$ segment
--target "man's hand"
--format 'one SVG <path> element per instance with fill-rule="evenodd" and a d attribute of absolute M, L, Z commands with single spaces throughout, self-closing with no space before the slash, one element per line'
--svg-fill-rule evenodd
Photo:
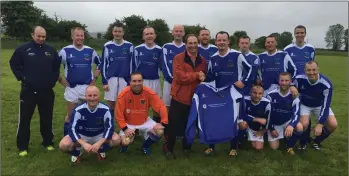
<path fill-rule="evenodd" d="M 102 145 L 104 143 L 102 143 L 99 141 L 97 142 L 91 146 L 91 152 L 98 153 L 98 151 Z"/>
<path fill-rule="evenodd" d="M 69 84 L 66 79 L 62 78 L 61 78 L 59 82 L 62 86 L 67 87 L 69 87 Z"/>
<path fill-rule="evenodd" d="M 199 79 L 202 83 L 205 79 L 205 75 L 201 70 L 199 73 Z"/>
<path fill-rule="evenodd" d="M 278 137 L 279 134 L 278 134 L 277 130 L 273 130 L 272 132 L 271 130 L 271 136 L 274 138 Z"/>
<path fill-rule="evenodd" d="M 322 130 L 323 126 L 322 124 L 317 124 L 314 129 L 314 135 L 316 136 L 320 136 L 322 134 Z"/>
<path fill-rule="evenodd" d="M 130 138 L 134 136 L 135 134 L 135 129 L 132 129 L 128 128 L 128 130 L 127 128 L 125 132 L 124 130 L 125 136 Z"/>
<path fill-rule="evenodd" d="M 155 131 L 160 129 L 164 129 L 166 127 L 162 126 L 162 124 L 161 123 L 157 123 L 153 128 Z"/>
<path fill-rule="evenodd" d="M 234 85 L 239 88 L 242 89 L 245 85 L 241 82 L 243 81 L 239 80 L 235 82 Z"/>
<path fill-rule="evenodd" d="M 103 87 L 104 91 L 108 92 L 109 90 L 109 86 L 107 85 L 103 85 Z"/>
<path fill-rule="evenodd" d="M 292 93 L 293 98 L 296 98 L 298 95 L 299 94 L 297 88 L 295 86 L 291 86 L 290 89 L 291 95 Z"/>
<path fill-rule="evenodd" d="M 290 125 L 289 124 L 285 130 L 285 132 L 284 132 L 286 137 L 291 137 L 293 133 L 294 128 Z"/>
<path fill-rule="evenodd" d="M 262 118 L 255 118 L 259 124 L 260 123 L 262 125 L 266 125 L 266 119 Z"/>
<path fill-rule="evenodd" d="M 92 147 L 93 146 L 88 143 L 84 142 L 82 145 L 82 147 L 83 147 L 85 151 L 90 152 L 91 152 Z"/>

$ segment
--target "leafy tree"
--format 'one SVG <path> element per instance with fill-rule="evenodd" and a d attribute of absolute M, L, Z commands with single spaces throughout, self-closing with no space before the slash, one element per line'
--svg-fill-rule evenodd
<path fill-rule="evenodd" d="M 342 46 L 342 41 L 344 34 L 344 27 L 340 24 L 337 24 L 329 26 L 328 31 L 326 33 L 325 42 L 327 43 L 326 47 L 331 48 L 333 49 L 331 50 L 340 50 Z"/>
<path fill-rule="evenodd" d="M 281 49 L 285 48 L 288 44 L 292 43 L 293 39 L 292 33 L 287 31 L 285 31 L 282 33 L 281 34 L 279 38 L 278 44 L 278 48 L 282 48 Z"/>
<path fill-rule="evenodd" d="M 348 29 L 346 29 L 344 33 L 344 39 L 343 37 L 345 48 L 345 50 L 348 51 Z"/>
<path fill-rule="evenodd" d="M 256 47 L 260 49 L 264 49 L 265 47 L 265 42 L 267 37 L 266 36 L 262 36 L 256 39 L 254 44 L 255 46 Z"/>
<path fill-rule="evenodd" d="M 247 32 L 245 31 L 235 31 L 233 35 L 238 39 L 242 36 L 248 35 L 247 34 Z"/>
<path fill-rule="evenodd" d="M 161 19 L 156 19 L 154 20 L 147 20 L 148 25 L 154 28 L 154 29 L 156 33 L 156 38 L 155 43 L 159 45 L 159 46 L 163 46 L 163 45 L 171 40 L 171 34 L 169 33 L 169 29 L 168 25 L 165 20 Z"/>
<path fill-rule="evenodd" d="M 141 44 L 139 43 L 143 43 L 143 30 L 146 25 L 147 27 L 147 23 L 142 16 L 136 15 L 130 15 L 132 16 L 124 17 L 122 20 L 125 26 L 125 40 L 127 40 L 134 44 L 135 46 Z"/>

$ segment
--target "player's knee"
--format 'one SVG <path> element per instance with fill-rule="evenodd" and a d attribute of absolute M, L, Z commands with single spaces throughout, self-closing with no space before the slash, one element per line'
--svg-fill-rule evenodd
<path fill-rule="evenodd" d="M 248 125 L 246 121 L 243 121 L 239 123 L 239 129 L 242 130 L 246 130 L 248 127 Z"/>
<path fill-rule="evenodd" d="M 337 120 L 336 120 L 335 116 L 329 116 L 328 120 L 327 120 L 326 124 L 327 130 L 328 128 L 330 132 L 333 132 L 338 126 Z"/>
<path fill-rule="evenodd" d="M 279 143 L 275 141 L 274 142 L 270 142 L 270 148 L 274 150 L 277 150 L 279 147 Z"/>
<path fill-rule="evenodd" d="M 258 144 L 258 142 L 255 146 L 255 150 L 259 151 L 263 150 L 263 142 L 262 144 Z"/>
<path fill-rule="evenodd" d="M 64 152 L 66 152 L 71 151 L 74 145 L 71 141 L 67 140 L 64 138 L 60 141 L 59 146 L 60 150 Z"/>
<path fill-rule="evenodd" d="M 303 128 L 303 130 L 306 130 L 308 128 L 309 122 L 309 115 L 303 115 L 302 117 L 301 115 L 300 122 L 302 124 Z"/>
<path fill-rule="evenodd" d="M 130 145 L 133 141 L 134 137 L 130 137 L 122 136 L 121 139 L 121 144 L 122 146 L 126 146 Z"/>
<path fill-rule="evenodd" d="M 302 124 L 301 123 L 297 123 L 295 130 L 295 131 L 300 132 L 302 132 L 304 129 Z"/>
<path fill-rule="evenodd" d="M 112 137 L 111 144 L 113 147 L 119 146 L 121 142 L 121 138 L 118 134 L 114 133 Z"/>

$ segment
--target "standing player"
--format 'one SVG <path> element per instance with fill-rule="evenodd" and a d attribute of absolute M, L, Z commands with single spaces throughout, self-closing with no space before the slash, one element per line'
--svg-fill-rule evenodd
<path fill-rule="evenodd" d="M 171 101 L 171 96 L 170 94 L 171 90 L 171 86 L 173 78 L 173 73 L 172 69 L 173 59 L 176 55 L 185 51 L 185 45 L 183 42 L 183 37 L 185 33 L 183 25 L 178 24 L 173 26 L 172 34 L 174 38 L 173 42 L 165 44 L 162 49 L 163 54 L 162 57 L 162 71 L 164 76 L 163 93 L 162 98 L 164 102 L 167 107 L 167 111 L 169 112 L 169 108 Z M 166 127 L 165 129 L 165 133 L 164 137 L 165 141 L 163 148 L 164 152 L 168 151 L 167 150 L 168 133 L 168 129 Z"/>
<path fill-rule="evenodd" d="M 250 96 L 246 96 L 244 97 L 245 103 L 245 107 L 246 113 L 244 118 L 242 119 L 243 121 L 239 123 L 239 127 L 240 131 L 239 132 L 242 130 L 247 129 L 248 133 L 248 140 L 251 141 L 252 147 L 257 150 L 261 150 L 263 149 L 264 141 L 264 135 L 266 131 L 266 127 L 268 123 L 270 120 L 270 115 L 271 107 L 270 102 L 267 98 L 263 97 L 264 93 L 263 87 L 259 85 L 254 85 L 251 89 Z M 241 136 L 238 137 L 241 139 Z"/>
<path fill-rule="evenodd" d="M 249 95 L 251 91 L 250 89 L 251 89 L 253 84 L 256 83 L 258 69 L 259 67 L 259 60 L 258 56 L 251 51 L 250 50 L 250 38 L 247 36 L 243 36 L 239 38 L 238 45 L 239 45 L 240 51 L 244 56 L 247 61 L 252 67 L 250 78 L 247 82 L 246 86 L 244 88 L 244 95 Z M 247 75 L 246 69 L 244 69 L 244 71 L 243 75 Z"/>
<path fill-rule="evenodd" d="M 160 60 L 162 56 L 162 48 L 154 42 L 156 37 L 155 30 L 151 26 L 146 26 L 143 31 L 143 37 L 144 43 L 135 47 L 133 60 L 132 67 L 132 71 L 136 71 L 141 73 L 144 80 L 144 86 L 148 87 L 158 94 L 157 95 L 161 96 L 161 90 L 160 83 L 159 74 L 161 70 L 161 62 Z M 160 122 L 160 118 L 158 114 L 153 110 L 153 118 L 156 122 Z"/>
<path fill-rule="evenodd" d="M 279 145 L 279 139 L 283 139 L 285 135 L 288 139 L 287 140 L 287 152 L 291 155 L 295 154 L 293 147 L 297 141 L 300 137 L 303 131 L 303 125 L 299 122 L 300 110 L 300 101 L 298 97 L 294 98 L 290 90 L 291 78 L 291 74 L 287 72 L 284 72 L 279 74 L 279 85 L 280 86 L 268 93 L 268 98 L 271 103 L 271 109 L 270 120 L 268 124 L 268 139 L 271 149 L 278 149 Z"/>
<path fill-rule="evenodd" d="M 74 163 L 80 163 L 81 147 L 88 153 L 97 153 L 98 159 L 103 160 L 106 156 L 105 152 L 112 147 L 118 146 L 120 143 L 120 138 L 118 134 L 114 132 L 114 121 L 109 108 L 105 105 L 99 101 L 99 97 L 100 93 L 96 86 L 90 86 L 86 88 L 86 93 L 85 97 L 87 102 L 82 104 L 75 108 L 72 114 L 70 126 L 69 131 L 69 135 L 66 135 L 61 141 L 59 145 L 60 149 L 64 152 L 71 152 L 72 155 L 71 160 Z"/>
<path fill-rule="evenodd" d="M 246 60 L 242 53 L 238 51 L 229 48 L 229 33 L 222 31 L 216 34 L 216 44 L 218 48 L 218 52 L 212 56 L 208 66 L 207 81 L 209 82 L 214 80 L 217 88 L 220 88 L 226 86 L 233 85 L 233 84 L 237 87 L 239 91 L 241 91 L 249 79 L 252 71 L 252 67 Z M 247 71 L 247 76 L 243 76 L 243 71 Z"/>
<path fill-rule="evenodd" d="M 301 118 L 300 121 L 306 131 L 309 125 L 310 114 L 312 114 L 317 117 L 317 123 L 315 126 L 314 131 L 315 139 L 312 140 L 312 145 L 315 150 L 320 150 L 320 143 L 333 133 L 337 127 L 337 121 L 333 112 L 330 107 L 332 100 L 332 95 L 333 87 L 331 81 L 326 77 L 319 72 L 318 64 L 314 61 L 308 61 L 305 66 L 305 75 L 300 75 L 296 76 L 295 83 L 299 91 L 301 104 L 300 111 Z M 305 134 L 301 137 L 300 145 L 300 149 L 304 149 L 307 147 L 305 145 L 308 140 L 309 135 Z"/>
<path fill-rule="evenodd" d="M 69 45 L 65 47 L 59 52 L 59 56 L 61 57 L 63 66 L 64 66 L 65 79 L 60 77 L 60 83 L 65 86 L 65 90 L 64 97 L 67 102 L 67 114 L 65 118 L 64 127 L 64 136 L 67 135 L 69 123 L 72 111 L 77 105 L 79 101 L 85 99 L 85 92 L 88 85 L 94 85 L 98 76 L 100 72 L 98 68 L 100 64 L 100 60 L 98 55 L 95 50 L 83 44 L 84 40 L 84 31 L 81 27 L 76 27 L 71 30 L 71 34 L 73 42 L 73 45 Z M 95 73 L 93 75 L 92 69 L 93 71 L 92 64 L 94 63 L 97 65 Z"/>
<path fill-rule="evenodd" d="M 287 72 L 291 73 L 292 77 L 292 81 L 295 77 L 297 72 L 297 69 L 289 55 L 288 56 L 287 52 L 282 51 L 278 51 L 276 47 L 277 45 L 276 39 L 274 36 L 270 35 L 266 38 L 265 44 L 267 51 L 263 52 L 264 53 L 259 54 L 260 63 L 261 77 L 260 77 L 264 91 L 265 96 L 274 89 L 278 86 L 278 76 L 279 76 L 281 72 Z M 292 85 L 291 92 L 295 97 L 298 93 L 296 89 Z"/>
<path fill-rule="evenodd" d="M 159 140 L 163 133 L 164 126 L 168 124 L 168 117 L 167 110 L 165 105 L 160 98 L 154 91 L 147 87 L 143 86 L 143 81 L 142 74 L 138 72 L 131 73 L 130 82 L 130 86 L 128 86 L 122 91 L 118 97 L 118 102 L 115 107 L 117 124 L 118 122 L 120 129 L 121 143 L 121 152 L 125 152 L 128 150 L 128 146 L 133 140 L 135 135 L 135 131 L 138 130 L 141 135 L 143 135 L 145 140 L 142 147 L 143 154 L 150 154 L 150 146 L 154 143 Z M 161 122 L 156 122 L 149 117 L 148 116 L 148 111 L 150 107 L 161 115 Z"/>
<path fill-rule="evenodd" d="M 218 48 L 216 46 L 209 43 L 211 39 L 210 32 L 208 29 L 201 29 L 199 33 L 199 34 L 198 38 L 200 43 L 198 47 L 198 49 L 199 55 L 200 55 L 205 58 L 208 63 L 209 61 L 213 55 L 214 54 L 218 51 Z M 209 82 L 209 84 L 215 87 L 215 83 L 216 82 L 213 81 Z"/>
<path fill-rule="evenodd" d="M 296 26 L 294 30 L 294 34 L 296 39 L 296 42 L 289 45 L 285 47 L 284 51 L 286 51 L 290 56 L 296 66 L 297 70 L 297 75 L 302 74 L 304 74 L 304 67 L 306 62 L 310 61 L 315 59 L 315 48 L 311 45 L 307 43 L 305 43 L 306 31 L 306 30 L 305 26 L 299 25 L 297 26 Z M 311 125 L 311 119 L 309 122 L 309 128 L 307 128 L 306 132 L 305 130 L 303 135 L 308 135 L 308 137 L 310 137 Z"/>
<path fill-rule="evenodd" d="M 104 99 L 108 101 L 108 104 L 111 110 L 112 115 L 114 118 L 114 112 L 115 102 L 116 98 L 121 91 L 126 87 L 129 81 L 129 76 L 132 70 L 131 66 L 131 62 L 133 54 L 133 49 L 134 49 L 133 45 L 129 42 L 123 39 L 124 33 L 123 23 L 114 23 L 112 33 L 115 40 L 105 43 L 103 48 L 100 69 L 101 71 L 103 88 L 105 92 L 105 96 Z"/>

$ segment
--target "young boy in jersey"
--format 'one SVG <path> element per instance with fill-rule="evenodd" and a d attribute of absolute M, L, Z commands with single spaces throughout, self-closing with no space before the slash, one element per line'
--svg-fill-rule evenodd
<path fill-rule="evenodd" d="M 78 104 L 80 102 L 84 101 L 85 97 L 85 92 L 86 88 L 90 85 L 95 85 L 98 76 L 100 72 L 99 68 L 98 68 L 101 62 L 98 55 L 95 50 L 83 44 L 84 40 L 84 29 L 77 27 L 71 30 L 73 45 L 69 45 L 65 47 L 59 52 L 59 56 L 61 57 L 65 72 L 64 80 L 61 76 L 58 81 L 65 87 L 64 97 L 67 102 L 67 114 L 65 118 L 64 127 L 64 136 L 68 134 L 69 124 L 70 119 L 72 111 Z M 94 74 L 92 72 L 93 68 L 92 67 L 93 64 L 96 64 L 96 70 Z"/>
<path fill-rule="evenodd" d="M 96 85 L 87 87 L 85 95 L 86 103 L 82 104 L 75 108 L 70 119 L 70 123 L 69 134 L 64 137 L 60 142 L 59 147 L 63 152 L 71 152 L 72 156 L 70 162 L 80 164 L 81 148 L 82 148 L 89 153 L 96 153 L 99 160 L 103 160 L 106 156 L 106 151 L 112 147 L 118 146 L 120 143 L 120 138 L 118 134 L 114 132 L 114 121 L 111 115 L 109 107 L 103 103 L 99 102 L 99 97 L 100 93 Z"/>
<path fill-rule="evenodd" d="M 300 116 L 300 101 L 298 97 L 294 98 L 290 90 L 291 78 L 291 74 L 287 72 L 284 72 L 279 75 L 279 85 L 280 86 L 268 93 L 268 98 L 271 103 L 271 108 L 270 121 L 267 126 L 268 130 L 268 139 L 271 149 L 279 149 L 279 139 L 287 138 L 287 152 L 291 155 L 295 155 L 293 147 L 296 143 L 300 137 L 303 131 L 303 125 L 299 122 Z"/>
<path fill-rule="evenodd" d="M 143 85 L 143 79 L 142 74 L 138 72 L 135 72 L 131 74 L 130 86 L 128 86 L 122 91 L 118 97 L 115 109 L 117 122 L 120 128 L 121 144 L 121 152 L 127 152 L 129 143 L 132 143 L 135 135 L 135 131 L 139 130 L 140 135 L 143 135 L 145 140 L 141 148 L 144 154 L 150 154 L 150 146 L 154 143 L 160 139 L 163 134 L 164 130 L 164 126 L 168 124 L 168 117 L 167 110 L 165 105 L 160 98 L 154 91 L 147 87 Z M 150 107 L 155 111 L 160 114 L 161 118 L 161 123 L 156 122 L 148 116 L 148 111 Z"/>
<path fill-rule="evenodd" d="M 270 120 L 270 115 L 271 107 L 270 102 L 267 98 L 263 97 L 264 93 L 263 87 L 259 85 L 253 85 L 251 89 L 251 91 L 250 96 L 246 96 L 244 97 L 245 103 L 245 111 L 246 109 L 245 117 L 243 117 L 243 121 L 239 123 L 239 131 L 247 129 L 248 136 L 248 140 L 251 141 L 252 147 L 257 150 L 261 150 L 263 149 L 264 141 L 264 135 L 266 131 L 266 128 L 267 124 Z"/>

